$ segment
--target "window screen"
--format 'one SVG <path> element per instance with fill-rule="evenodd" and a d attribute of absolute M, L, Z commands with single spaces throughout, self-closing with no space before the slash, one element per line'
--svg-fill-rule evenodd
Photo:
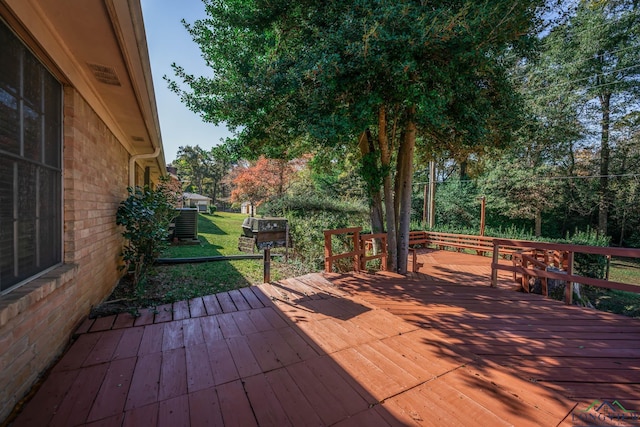
<path fill-rule="evenodd" d="M 0 112 L 0 292 L 5 292 L 31 277 L 61 262 L 62 258 L 61 159 L 62 138 L 61 121 L 62 86 L 22 43 L 4 22 L 0 20 Z"/>

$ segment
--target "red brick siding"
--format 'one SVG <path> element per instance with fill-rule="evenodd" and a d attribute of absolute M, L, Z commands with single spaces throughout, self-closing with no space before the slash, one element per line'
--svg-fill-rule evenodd
<path fill-rule="evenodd" d="M 38 378 L 64 350 L 74 330 L 93 306 L 102 301 L 113 289 L 120 277 L 118 267 L 122 241 L 119 228 L 115 225 L 115 215 L 118 205 L 127 195 L 129 155 L 127 151 L 87 103 L 73 88 L 67 87 L 64 94 L 64 260 L 65 266 L 0 298 L 0 404 L 0 421 L 6 418 L 14 406 L 29 390 Z"/>

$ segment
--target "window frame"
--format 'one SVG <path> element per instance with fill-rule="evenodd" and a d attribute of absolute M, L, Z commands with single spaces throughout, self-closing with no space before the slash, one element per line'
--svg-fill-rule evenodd
<path fill-rule="evenodd" d="M 42 60 L 12 26 L 0 16 L 0 25 L 9 38 L 13 37 L 15 43 L 18 63 L 6 63 L 7 68 L 16 67 L 18 86 L 13 94 L 2 83 L 7 95 L 15 97 L 18 120 L 18 154 L 0 148 L 0 159 L 12 166 L 11 178 L 4 177 L 7 187 L 12 186 L 11 205 L 11 212 L 4 220 L 11 222 L 12 238 L 8 240 L 11 246 L 11 267 L 13 273 L 5 286 L 0 276 L 0 296 L 7 294 L 61 266 L 64 262 L 64 160 L 63 156 L 64 144 L 64 84 L 48 66 L 46 60 Z M 39 88 L 39 106 L 32 103 L 31 107 L 39 108 L 36 117 L 38 137 L 36 146 L 37 158 L 30 157 L 27 151 L 25 109 L 28 94 L 24 84 L 29 77 L 27 63 L 31 63 L 32 71 L 37 77 Z M 20 203 L 20 181 L 31 178 L 28 186 L 34 189 L 35 203 L 32 232 L 20 233 L 20 210 L 24 208 Z M 27 271 L 22 278 L 20 272 L 20 240 L 30 237 L 34 239 L 33 246 L 33 261 L 25 267 Z M 43 196 L 40 183 L 47 181 L 45 173 L 53 175 L 53 195 L 48 201 L 51 205 L 50 209 L 42 210 Z M 46 238 L 41 235 L 43 224 L 48 218 L 51 222 L 50 236 L 51 244 L 47 245 Z M 18 169 L 24 169 L 23 175 L 18 173 Z M 33 176 L 26 172 L 32 168 Z M 51 260 L 42 261 L 43 256 Z M 50 152 L 52 144 L 55 150 Z"/>

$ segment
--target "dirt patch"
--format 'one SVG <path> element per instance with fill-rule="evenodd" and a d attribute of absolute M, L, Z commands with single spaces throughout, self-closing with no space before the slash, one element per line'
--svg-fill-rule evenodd
<path fill-rule="evenodd" d="M 165 303 L 164 300 L 165 294 L 163 290 L 164 287 L 161 281 L 154 277 L 148 277 L 143 291 L 136 289 L 131 275 L 124 275 L 120 280 L 108 298 L 101 304 L 92 308 L 88 318 L 103 317 L 121 313 L 130 313 L 137 316 L 139 308 L 154 307 Z"/>

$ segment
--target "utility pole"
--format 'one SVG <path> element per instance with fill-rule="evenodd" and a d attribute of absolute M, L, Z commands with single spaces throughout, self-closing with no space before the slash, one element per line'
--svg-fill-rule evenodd
<path fill-rule="evenodd" d="M 432 229 L 435 224 L 435 194 L 436 190 L 435 175 L 436 175 L 435 170 L 435 161 L 430 161 L 429 166 L 430 170 L 429 171 L 429 216 L 428 214 L 429 228 Z"/>
<path fill-rule="evenodd" d="M 424 187 L 423 208 L 423 216 L 422 220 L 423 226 L 426 226 L 427 222 L 427 218 L 428 198 L 428 184 L 425 184 Z"/>
<path fill-rule="evenodd" d="M 481 209 L 480 230 L 480 236 L 484 236 L 485 232 L 485 220 L 486 204 L 486 200 L 485 196 L 480 197 L 481 203 Z"/>

